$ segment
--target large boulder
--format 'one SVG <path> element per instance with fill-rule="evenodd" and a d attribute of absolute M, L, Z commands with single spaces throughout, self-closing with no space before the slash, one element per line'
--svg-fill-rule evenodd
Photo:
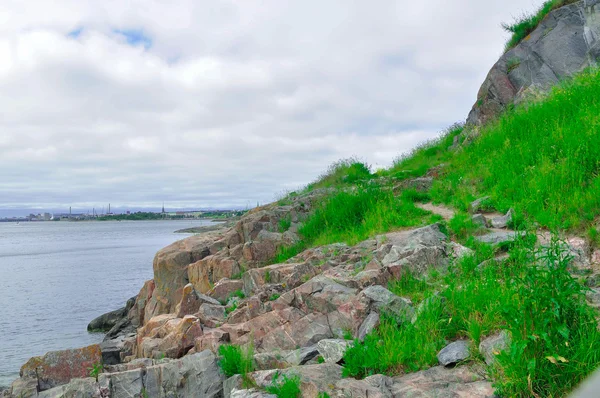
<path fill-rule="evenodd" d="M 463 366 L 452 368 L 447 368 L 439 366 L 422 371 L 394 378 L 391 390 L 393 397 L 458 397 L 481 398 L 491 398 L 495 397 L 494 390 L 491 383 L 482 376 L 480 372 L 475 371 L 469 367 Z"/>
<path fill-rule="evenodd" d="M 563 79 L 570 77 L 588 67 L 593 65 L 600 54 L 600 18 L 598 18 L 599 9 L 595 0 L 587 0 L 574 3 L 555 10 L 542 20 L 538 27 L 518 45 L 506 52 L 492 68 L 479 91 L 476 102 L 467 119 L 468 125 L 482 125 L 500 115 L 508 106 L 521 102 L 528 93 L 542 93 Z"/>
<path fill-rule="evenodd" d="M 145 313 L 144 318 L 149 319 L 156 315 L 173 312 L 176 306 L 181 300 L 183 287 L 190 281 L 188 275 L 188 266 L 193 263 L 197 262 L 210 255 L 210 247 L 216 238 L 210 235 L 193 236 L 183 240 L 174 243 L 160 250 L 156 255 L 153 262 L 154 278 L 155 287 L 151 297 L 145 306 Z"/>
<path fill-rule="evenodd" d="M 418 274 L 422 274 L 430 268 L 445 268 L 448 264 L 448 257 L 446 251 L 447 236 L 441 232 L 438 224 L 433 224 L 422 228 L 406 231 L 391 233 L 383 236 L 379 238 L 378 247 L 376 253 L 383 266 L 387 268 L 394 277 L 400 277 L 403 272 L 408 271 Z"/>
<path fill-rule="evenodd" d="M 218 255 L 211 255 L 189 265 L 187 273 L 187 278 L 197 291 L 204 294 L 208 294 L 214 287 L 217 282 L 224 278 L 229 278 L 240 273 L 241 268 L 238 262 L 234 259 L 226 255 L 216 254 Z"/>
<path fill-rule="evenodd" d="M 161 361 L 162 363 L 121 372 L 107 373 L 100 374 L 99 383 L 90 378 L 72 380 L 69 384 L 51 389 L 39 395 L 40 398 L 100 398 L 104 397 L 117 398 L 148 397 L 156 398 L 191 397 L 218 398 L 222 397 L 223 377 L 218 366 L 215 355 L 208 350 L 173 361 Z"/>
<path fill-rule="evenodd" d="M 175 318 L 171 315 L 161 315 L 150 320 L 147 325 L 140 329 L 137 336 L 136 353 L 137 357 L 153 358 L 164 356 L 171 358 L 178 358 L 186 354 L 195 344 L 195 340 L 199 337 L 203 335 L 203 330 L 198 318 L 192 315 L 188 315 L 183 318 Z"/>
<path fill-rule="evenodd" d="M 126 318 L 130 310 L 135 303 L 137 297 L 132 297 L 126 303 L 125 307 L 106 313 L 98 317 L 93 320 L 88 324 L 87 329 L 90 332 L 106 332 L 113 328 L 117 323 Z"/>
<path fill-rule="evenodd" d="M 46 390 L 59 385 L 68 383 L 72 378 L 81 378 L 89 376 L 90 369 L 95 365 L 102 363 L 102 359 L 100 346 L 96 344 L 83 348 L 49 352 L 43 356 L 31 358 L 28 362 L 23 365 L 20 370 L 20 377 L 26 379 L 37 379 L 40 390 Z"/>

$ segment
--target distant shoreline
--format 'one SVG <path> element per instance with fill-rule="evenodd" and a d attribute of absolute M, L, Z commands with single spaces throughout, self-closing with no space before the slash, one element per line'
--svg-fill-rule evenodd
<path fill-rule="evenodd" d="M 212 232 L 223 228 L 224 227 L 229 227 L 233 226 L 234 221 L 238 221 L 239 217 L 234 217 L 227 219 L 215 219 L 209 220 L 214 224 L 210 225 L 194 227 L 187 228 L 174 231 L 176 233 L 180 233 L 197 234 L 201 233 Z"/>

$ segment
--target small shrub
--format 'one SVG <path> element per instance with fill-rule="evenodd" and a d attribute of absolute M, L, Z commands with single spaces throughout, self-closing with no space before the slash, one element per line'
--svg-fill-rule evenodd
<path fill-rule="evenodd" d="M 481 228 L 481 227 L 473 223 L 471 216 L 469 214 L 457 212 L 454 216 L 448 223 L 448 228 L 454 237 L 459 240 L 463 240 L 465 239 Z"/>
<path fill-rule="evenodd" d="M 225 311 L 227 315 L 228 315 L 233 312 L 238 308 L 238 302 L 236 301 L 231 305 L 225 308 Z"/>
<path fill-rule="evenodd" d="M 280 219 L 278 224 L 280 233 L 283 233 L 289 230 L 291 226 L 291 218 L 289 217 L 285 217 L 281 219 Z"/>
<path fill-rule="evenodd" d="M 93 364 L 92 368 L 89 369 L 89 376 L 93 378 L 98 382 L 98 378 L 103 369 L 103 367 L 102 363 L 98 362 Z"/>
<path fill-rule="evenodd" d="M 219 364 L 223 372 L 227 377 L 231 377 L 237 374 L 244 375 L 253 372 L 255 368 L 253 359 L 254 351 L 251 345 L 246 348 L 233 345 L 220 345 L 218 352 L 221 357 Z"/>
<path fill-rule="evenodd" d="M 329 166 L 328 170 L 315 181 L 307 186 L 306 190 L 310 191 L 319 188 L 339 187 L 343 185 L 353 184 L 363 180 L 369 180 L 372 176 L 369 166 L 356 158 L 346 158 L 338 161 Z"/>
<path fill-rule="evenodd" d="M 274 294 L 269 297 L 269 301 L 273 301 L 277 300 L 280 296 L 280 294 Z"/>
<path fill-rule="evenodd" d="M 271 277 L 270 270 L 266 270 L 264 275 L 264 279 L 265 283 L 271 283 Z"/>
<path fill-rule="evenodd" d="M 301 388 L 300 390 L 301 381 L 298 376 L 289 376 L 285 375 L 281 376 L 280 373 L 276 373 L 273 378 L 272 385 L 265 388 L 268 393 L 276 395 L 279 398 L 297 398 L 301 396 Z"/>

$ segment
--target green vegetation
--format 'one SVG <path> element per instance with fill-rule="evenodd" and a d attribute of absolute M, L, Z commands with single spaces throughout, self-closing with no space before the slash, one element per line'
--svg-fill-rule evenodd
<path fill-rule="evenodd" d="M 556 87 L 545 101 L 508 112 L 497 121 L 482 129 L 480 137 L 464 150 L 454 155 L 446 170 L 446 175 L 435 184 L 431 193 L 434 200 L 449 203 L 460 209 L 466 210 L 468 203 L 479 196 L 490 195 L 496 208 L 503 212 L 514 206 L 516 213 L 535 220 L 543 227 L 569 229 L 586 229 L 600 212 L 600 137 L 597 133 L 600 108 L 600 70 L 590 70 Z"/>
<path fill-rule="evenodd" d="M 475 256 L 466 258 L 453 266 L 447 276 L 429 275 L 423 281 L 413 276 L 405 276 L 391 286 L 394 292 L 422 303 L 416 322 L 384 316 L 379 328 L 346 352 L 344 374 L 348 376 L 362 377 L 378 373 L 396 374 L 425 368 L 437 364 L 436 353 L 450 340 L 468 337 L 476 347 L 482 338 L 500 330 L 508 330 L 513 338 L 509 349 L 497 356 L 497 363 L 491 370 L 497 392 L 502 396 L 564 396 L 600 364 L 600 336 L 592 309 L 585 303 L 584 288 L 567 272 L 570 258 L 566 257 L 559 242 L 554 242 L 549 250 L 542 251 L 534 249 L 534 239 L 528 238 L 520 241 L 510 251 L 510 258 L 503 263 L 478 267 L 479 262 L 494 253 L 483 247 Z"/>
<path fill-rule="evenodd" d="M 102 363 L 98 362 L 93 364 L 92 368 L 89 369 L 89 376 L 93 378 L 98 382 L 98 378 L 103 369 L 103 367 Z"/>
<path fill-rule="evenodd" d="M 281 219 L 280 219 L 278 224 L 280 233 L 284 233 L 284 232 L 288 231 L 291 226 L 291 218 L 289 217 L 285 217 Z"/>
<path fill-rule="evenodd" d="M 273 294 L 269 297 L 269 301 L 273 301 L 277 300 L 280 296 L 280 294 L 275 294 L 277 293 Z"/>
<path fill-rule="evenodd" d="M 273 262 L 282 262 L 296 255 L 308 247 L 324 245 L 340 242 L 354 244 L 377 234 L 404 227 L 410 227 L 438 221 L 439 217 L 432 218 L 430 213 L 415 206 L 413 196 L 396 198 L 392 190 L 383 188 L 376 185 L 357 186 L 355 190 L 339 190 L 324 199 L 300 229 L 301 241 L 294 246 L 282 248 Z"/>
<path fill-rule="evenodd" d="M 453 144 L 455 137 L 462 133 L 464 126 L 461 124 L 454 124 L 444 131 L 435 139 L 422 143 L 410 152 L 401 156 L 395 161 L 393 166 L 388 170 L 381 170 L 376 174 L 384 176 L 390 176 L 403 179 L 418 177 L 422 177 L 434 167 L 451 159 L 454 154 L 447 149 Z"/>
<path fill-rule="evenodd" d="M 340 168 L 332 167 L 326 177 L 311 186 L 332 188 L 330 193 L 315 205 L 315 210 L 300 229 L 301 242 L 280 251 L 275 261 L 281 263 L 307 248 L 341 242 L 352 244 L 395 229 L 418 226 L 440 220 L 417 207 L 416 202 L 430 201 L 448 204 L 457 209 L 455 216 L 444 224 L 447 233 L 454 239 L 473 249 L 475 254 L 452 264 L 446 275 L 433 271 L 426 275 L 405 274 L 388 286 L 391 292 L 414 301 L 418 315 L 414 323 L 384 314 L 377 329 L 345 352 L 345 376 L 362 377 L 378 373 L 394 375 L 426 368 L 437 364 L 436 354 L 449 340 L 469 339 L 475 349 L 483 339 L 501 330 L 507 330 L 511 336 L 510 348 L 500 354 L 489 373 L 500 396 L 565 396 L 600 364 L 600 337 L 594 312 L 585 302 L 585 288 L 568 273 L 569 260 L 555 241 L 549 250 L 536 248 L 533 225 L 559 232 L 574 232 L 585 235 L 593 247 L 600 247 L 600 233 L 597 226 L 600 209 L 600 137 L 597 133 L 600 123 L 600 70 L 591 69 L 554 88 L 545 100 L 508 111 L 497 120 L 476 131 L 465 131 L 462 125 L 452 126 L 435 140 L 421 145 L 411 153 L 398 159 L 390 169 L 353 179 L 353 188 L 345 177 L 351 162 Z M 494 249 L 472 239 L 481 231 L 467 212 L 470 202 L 484 196 L 491 196 L 482 208 L 502 212 L 515 208 L 512 227 L 528 231 L 525 237 L 513 244 Z M 406 190 L 394 193 L 398 180 L 435 175 L 433 187 L 428 193 Z M 535 26 L 552 8 L 567 2 L 547 2 L 541 12 L 514 29 L 515 37 Z M 455 151 L 451 149 L 457 137 L 466 137 L 470 143 Z M 493 259 L 499 249 L 509 251 L 508 259 L 500 262 Z M 509 62 L 508 68 L 517 67 L 516 62 Z"/>
<path fill-rule="evenodd" d="M 344 185 L 351 185 L 365 180 L 369 180 L 372 176 L 368 165 L 361 161 L 355 158 L 350 158 L 346 159 L 343 159 L 332 164 L 324 174 L 320 176 L 317 180 L 306 187 L 307 192 L 320 188 L 328 188 L 333 187 L 338 188 Z"/>
<path fill-rule="evenodd" d="M 233 304 L 230 305 L 225 308 L 225 313 L 228 315 L 237 310 L 239 304 L 236 300 Z"/>
<path fill-rule="evenodd" d="M 265 388 L 268 393 L 276 395 L 279 398 L 297 398 L 301 396 L 301 392 L 300 385 L 301 381 L 298 376 L 289 376 L 285 375 L 281 376 L 280 373 L 276 373 L 273 378 L 272 385 Z"/>
<path fill-rule="evenodd" d="M 239 346 L 229 345 L 223 345 L 219 347 L 219 354 L 221 357 L 219 364 L 224 374 L 229 377 L 239 374 L 244 376 L 254 371 L 255 367 L 253 359 L 254 351 L 252 345 L 245 348 Z"/>
<path fill-rule="evenodd" d="M 546 16 L 553 10 L 569 4 L 575 3 L 580 0 L 547 0 L 535 14 L 531 15 L 524 15 L 518 18 L 511 24 L 502 24 L 503 28 L 512 35 L 506 46 L 505 51 L 508 51 L 517 45 L 533 32 Z"/>
<path fill-rule="evenodd" d="M 453 219 L 450 219 L 447 226 L 452 235 L 458 240 L 463 241 L 468 237 L 472 235 L 481 228 L 481 227 L 473 223 L 472 219 L 470 214 L 459 212 L 454 215 Z"/>

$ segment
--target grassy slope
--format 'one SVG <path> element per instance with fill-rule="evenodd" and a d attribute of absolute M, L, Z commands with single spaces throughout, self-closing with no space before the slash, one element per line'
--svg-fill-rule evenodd
<path fill-rule="evenodd" d="M 380 181 L 394 181 L 424 175 L 428 170 L 443 164 L 430 195 L 433 200 L 446 203 L 464 211 L 473 199 L 486 195 L 492 196 L 491 205 L 502 212 L 513 206 L 526 225 L 538 224 L 555 230 L 592 231 L 596 215 L 600 210 L 600 136 L 597 132 L 600 121 L 600 71 L 589 71 L 555 88 L 544 102 L 508 112 L 496 122 L 487 126 L 473 143 L 456 152 L 450 150 L 454 137 L 462 131 L 461 126 L 454 126 L 438 139 L 425 144 L 396 162 L 392 168 L 373 175 L 360 173 L 364 180 L 353 179 L 354 185 L 348 184 L 339 166 L 331 169 L 325 178 L 333 173 L 339 188 L 323 200 L 301 230 L 303 241 L 277 260 L 285 260 L 306 247 L 342 241 L 353 243 L 396 228 L 419 225 L 435 220 L 414 206 L 414 201 L 430 199 L 411 190 L 396 196 Z M 378 330 L 347 353 L 345 374 L 360 377 L 375 373 L 395 374 L 429 367 L 436 363 L 435 355 L 448 339 L 469 338 L 475 347 L 482 337 L 502 329 L 511 331 L 513 343 L 490 371 L 498 391 L 506 396 L 564 396 L 600 363 L 600 339 L 593 313 L 585 304 L 584 289 L 567 271 L 568 261 L 556 250 L 542 266 L 535 265 L 534 234 L 510 249 L 510 259 L 504 263 L 481 268 L 476 267 L 481 261 L 493 257 L 495 251 L 488 247 L 474 244 L 470 236 L 476 231 L 467 214 L 460 213 L 446 225 L 453 237 L 475 249 L 475 255 L 452 266 L 450 276 L 436 274 L 393 282 L 390 287 L 395 293 L 426 304 L 419 320 L 414 324 L 386 318 Z M 345 170 L 363 170 L 362 166 L 344 165 Z M 336 187 L 336 183 L 329 183 L 325 186 Z"/>

